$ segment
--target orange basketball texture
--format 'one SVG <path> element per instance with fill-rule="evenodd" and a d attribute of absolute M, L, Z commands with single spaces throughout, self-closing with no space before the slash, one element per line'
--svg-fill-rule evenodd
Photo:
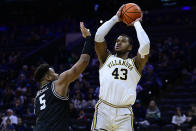
<path fill-rule="evenodd" d="M 121 11 L 121 16 L 122 22 L 124 22 L 126 24 L 130 24 L 134 21 L 142 16 L 142 12 L 140 8 L 137 4 L 133 3 L 127 3 L 129 4 L 125 4 Z"/>

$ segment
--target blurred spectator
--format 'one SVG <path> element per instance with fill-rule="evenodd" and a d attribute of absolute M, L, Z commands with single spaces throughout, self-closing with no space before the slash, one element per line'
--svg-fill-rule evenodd
<path fill-rule="evenodd" d="M 190 82 L 188 83 L 192 82 L 193 78 L 194 79 L 191 73 L 192 72 L 189 72 L 187 68 L 183 68 L 185 69 L 182 69 L 182 78 L 184 82 Z M 192 80 L 191 81 L 191 79 L 192 79 Z"/>
<path fill-rule="evenodd" d="M 35 98 L 31 98 L 30 101 L 30 103 L 29 101 L 27 106 L 25 115 L 29 117 L 33 117 L 34 115 L 34 106 Z"/>
<path fill-rule="evenodd" d="M 176 126 L 176 128 L 183 126 L 182 125 L 186 120 L 186 116 L 184 113 L 183 115 L 180 107 L 177 107 L 176 110 L 175 115 L 172 116 L 172 122 L 170 122 Z"/>
<path fill-rule="evenodd" d="M 177 128 L 176 131 L 182 131 L 182 129 L 181 128 Z"/>
<path fill-rule="evenodd" d="M 139 84 L 138 84 L 136 88 L 136 93 L 138 94 L 144 90 L 142 86 Z"/>
<path fill-rule="evenodd" d="M 192 75 L 192 82 L 196 84 L 196 68 L 194 68 Z"/>
<path fill-rule="evenodd" d="M 77 111 L 74 107 L 74 104 L 70 102 L 69 105 L 69 115 L 72 119 L 76 119 L 78 115 Z"/>
<path fill-rule="evenodd" d="M 188 114 L 186 118 L 186 122 L 190 128 L 191 126 L 192 128 L 192 125 L 196 124 L 196 115 L 195 117 L 193 113 L 191 109 L 190 111 L 189 109 Z"/>
<path fill-rule="evenodd" d="M 13 109 L 18 116 L 22 116 L 24 110 L 23 109 L 23 105 L 21 103 L 20 99 L 16 99 L 15 102 L 14 107 L 13 105 Z"/>
<path fill-rule="evenodd" d="M 12 100 L 13 102 L 15 95 L 14 97 L 14 93 L 12 89 L 7 85 L 7 86 L 3 93 L 3 103 L 6 103 L 3 105 L 9 106 L 7 107 L 11 106 Z"/>
<path fill-rule="evenodd" d="M 97 99 L 99 97 L 99 93 L 100 87 L 98 86 L 96 86 L 94 93 Z"/>
<path fill-rule="evenodd" d="M 192 127 L 192 131 L 196 131 L 196 125 L 193 125 Z"/>
<path fill-rule="evenodd" d="M 134 120 L 136 127 L 137 130 L 143 130 L 149 126 L 150 124 L 145 118 L 146 114 L 146 110 L 142 105 L 141 101 L 138 99 L 137 99 L 134 105 L 133 110 L 134 116 Z"/>
<path fill-rule="evenodd" d="M 146 90 L 149 90 L 146 92 L 150 92 L 148 91 L 152 92 L 152 95 L 158 97 L 159 95 L 160 89 L 162 85 L 162 81 L 160 79 L 157 75 L 155 71 L 154 73 L 154 69 L 153 65 L 149 64 L 148 63 L 145 67 L 143 74 L 143 76 L 141 82 L 142 84 L 141 85 L 143 88 L 144 86 Z"/>
<path fill-rule="evenodd" d="M 86 105 L 87 104 L 85 99 L 83 99 L 81 94 L 77 94 L 75 99 L 72 100 L 73 105 L 74 103 L 74 108 L 77 109 L 81 109 L 85 107 Z"/>
<path fill-rule="evenodd" d="M 0 111 L 0 131 L 1 131 L 3 125 L 2 121 L 3 121 L 2 117 L 2 113 Z"/>
<path fill-rule="evenodd" d="M 134 105 L 133 109 L 135 121 L 139 122 L 140 121 L 144 121 L 145 119 L 146 114 L 146 110 L 142 105 L 140 100 L 138 99 L 137 99 Z"/>
<path fill-rule="evenodd" d="M 89 93 L 87 96 L 86 103 L 86 108 L 94 108 L 94 107 L 96 103 L 96 101 L 93 94 Z"/>
<path fill-rule="evenodd" d="M 80 110 L 79 115 L 77 119 L 78 120 L 86 120 L 87 118 L 86 114 L 85 114 L 84 110 Z"/>
<path fill-rule="evenodd" d="M 23 122 L 21 117 L 19 117 L 18 120 L 18 124 L 16 126 L 16 131 L 26 131 L 27 130 Z"/>
<path fill-rule="evenodd" d="M 94 88 L 90 87 L 88 90 L 87 96 L 89 94 L 91 94 L 93 98 L 95 97 L 94 90 Z"/>
<path fill-rule="evenodd" d="M 2 129 L 2 131 L 15 131 L 15 128 L 13 124 L 12 124 L 10 119 L 8 119 L 10 118 L 6 119 L 6 123 Z"/>
<path fill-rule="evenodd" d="M 151 123 L 149 124 L 160 124 L 161 116 L 160 110 L 159 109 L 156 104 L 154 100 L 151 100 L 149 103 L 149 105 L 147 109 L 146 115 L 146 119 Z"/>
<path fill-rule="evenodd" d="M 13 124 L 18 124 L 18 120 L 17 116 L 13 115 L 13 113 L 14 113 L 12 109 L 8 109 L 7 112 L 7 116 L 3 117 L 3 123 L 2 121 L 3 125 L 6 125 L 6 120 L 9 119 L 10 119 L 12 125 Z M 8 122 L 9 124 L 9 121 Z"/>
<path fill-rule="evenodd" d="M 193 104 L 191 107 L 192 112 L 195 117 L 196 115 L 196 104 Z"/>

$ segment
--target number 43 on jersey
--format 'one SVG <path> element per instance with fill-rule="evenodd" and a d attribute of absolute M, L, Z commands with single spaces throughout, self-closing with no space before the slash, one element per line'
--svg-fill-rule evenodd
<path fill-rule="evenodd" d="M 127 80 L 127 73 L 128 73 L 127 69 L 122 68 L 122 69 L 115 68 L 113 72 L 112 73 L 112 77 L 113 75 L 115 80 L 116 79 Z M 119 71 L 121 71 L 123 73 L 122 76 L 119 76 Z"/>

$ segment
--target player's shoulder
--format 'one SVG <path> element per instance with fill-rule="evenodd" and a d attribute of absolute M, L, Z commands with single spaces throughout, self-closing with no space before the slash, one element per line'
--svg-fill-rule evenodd
<path fill-rule="evenodd" d="M 52 83 L 47 83 L 45 84 L 39 87 L 41 88 L 37 91 L 36 98 L 41 95 L 47 91 L 49 90 L 47 89 L 50 89 Z"/>
<path fill-rule="evenodd" d="M 110 54 L 109 54 L 106 59 L 105 63 L 110 59 L 116 57 L 114 55 Z"/>
<path fill-rule="evenodd" d="M 69 98 L 69 94 L 66 96 L 65 97 L 60 95 L 56 92 L 55 85 L 56 80 L 52 82 L 51 85 L 51 89 L 52 93 L 57 99 L 64 100 L 68 100 Z M 58 88 L 57 86 L 56 88 Z"/>
<path fill-rule="evenodd" d="M 137 56 L 132 56 L 134 57 L 128 57 L 128 59 L 135 61 L 135 60 Z"/>

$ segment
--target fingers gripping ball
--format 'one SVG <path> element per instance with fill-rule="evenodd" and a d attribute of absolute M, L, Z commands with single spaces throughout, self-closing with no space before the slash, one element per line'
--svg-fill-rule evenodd
<path fill-rule="evenodd" d="M 124 4 L 126 5 L 122 8 L 121 12 L 122 10 L 121 15 L 122 22 L 124 22 L 126 24 L 130 24 L 136 20 L 137 19 L 141 18 L 142 16 L 142 12 L 140 8 L 137 4 L 133 3 L 127 3 L 129 4 Z"/>

